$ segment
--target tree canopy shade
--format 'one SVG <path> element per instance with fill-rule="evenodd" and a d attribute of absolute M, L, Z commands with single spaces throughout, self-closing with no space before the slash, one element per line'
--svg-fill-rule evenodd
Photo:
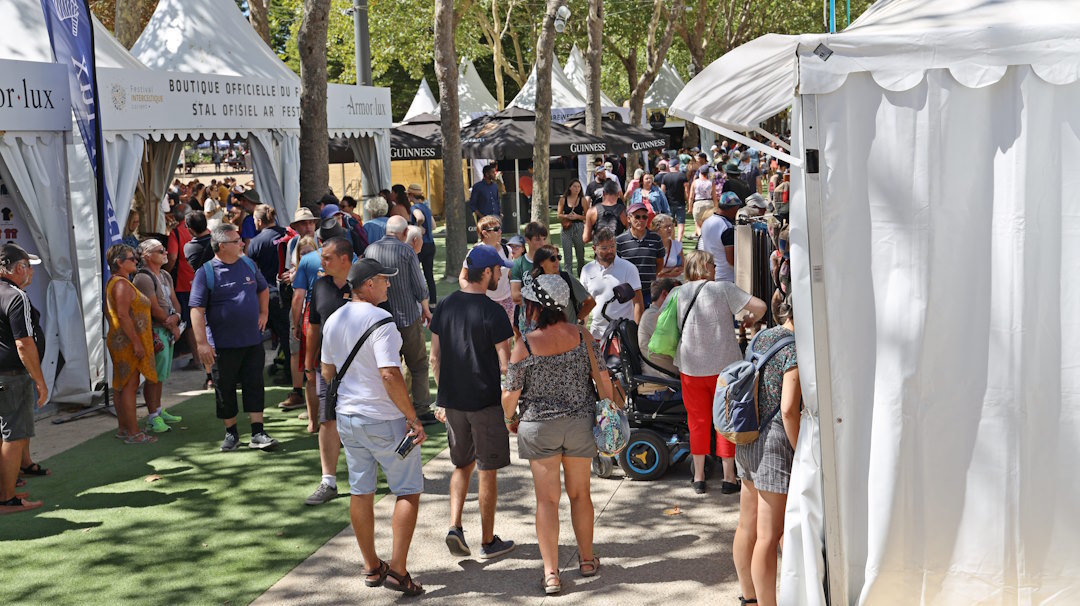
<path fill-rule="evenodd" d="M 461 131 L 462 152 L 465 157 L 501 160 L 506 159 L 533 159 L 533 144 L 536 134 L 536 113 L 522 108 L 511 107 L 496 114 L 480 118 Z M 550 156 L 574 156 L 582 154 L 606 154 L 608 147 L 604 140 L 553 122 L 550 127 Z"/>

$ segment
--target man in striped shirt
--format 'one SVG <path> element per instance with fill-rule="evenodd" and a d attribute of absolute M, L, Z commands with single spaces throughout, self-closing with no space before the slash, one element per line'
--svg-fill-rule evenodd
<path fill-rule="evenodd" d="M 432 315 L 429 309 L 429 295 L 425 279 L 416 253 L 405 241 L 408 225 L 407 220 L 399 216 L 394 216 L 387 219 L 385 235 L 379 240 L 370 243 L 364 252 L 364 257 L 376 260 L 384 266 L 398 270 L 397 276 L 391 281 L 388 293 L 388 302 L 381 306 L 391 312 L 402 338 L 401 354 L 411 377 L 411 397 L 418 417 L 423 417 L 422 421 L 434 421 L 430 413 L 429 364 L 424 335 L 424 327 L 429 325 Z"/>
<path fill-rule="evenodd" d="M 617 255 L 633 264 L 639 271 L 644 308 L 650 305 L 650 288 L 663 264 L 665 250 L 661 239 L 658 234 L 647 229 L 648 209 L 645 204 L 639 202 L 632 205 L 627 212 L 630 218 L 630 229 L 616 237 Z"/>

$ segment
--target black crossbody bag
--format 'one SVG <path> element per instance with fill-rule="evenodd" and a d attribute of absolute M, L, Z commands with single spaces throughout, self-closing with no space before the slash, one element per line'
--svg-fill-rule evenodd
<path fill-rule="evenodd" d="M 328 410 L 336 407 L 338 396 L 338 391 L 341 381 L 356 355 L 374 330 L 382 326 L 394 321 L 392 317 L 387 317 L 377 322 L 368 328 L 355 345 L 344 363 L 327 386 L 325 394 L 325 402 Z"/>

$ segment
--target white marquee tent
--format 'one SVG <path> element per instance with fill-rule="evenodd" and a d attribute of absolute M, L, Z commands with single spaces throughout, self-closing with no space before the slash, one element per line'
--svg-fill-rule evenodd
<path fill-rule="evenodd" d="M 459 95 L 459 112 L 460 122 L 462 126 L 468 123 L 477 115 L 493 113 L 499 111 L 497 100 L 489 91 L 470 59 L 462 58 L 459 67 L 458 91 Z"/>
<path fill-rule="evenodd" d="M 581 98 L 585 99 L 587 92 L 585 77 L 586 67 L 585 57 L 576 44 L 572 48 L 563 69 L 563 73 L 578 93 Z M 617 107 L 617 104 L 601 91 L 601 107 Z"/>
<path fill-rule="evenodd" d="M 566 76 L 557 58 L 552 56 L 552 119 L 557 122 L 565 122 L 572 116 L 584 111 L 586 104 L 584 96 L 584 90 L 579 90 Z M 511 107 L 518 107 L 532 111 L 535 110 L 537 86 L 537 79 L 536 66 L 534 65 L 530 76 L 517 95 L 509 105 Z M 606 113 L 617 113 L 624 122 L 628 122 L 629 109 L 613 106 L 605 106 L 602 103 L 601 110 Z"/>
<path fill-rule="evenodd" d="M 91 398 L 86 338 L 81 321 L 69 322 L 64 318 L 81 318 L 72 213 L 68 195 L 66 142 L 70 141 L 72 122 L 66 69 L 53 61 L 40 4 L 36 4 L 36 12 L 26 13 L 19 2 L 0 3 L 0 23 L 4 23 L 4 35 L 0 37 L 0 109 L 0 180 L 4 185 L 0 193 L 0 231 L 4 242 L 14 241 L 43 258 L 28 294 L 41 313 L 46 346 L 42 366 L 51 402 L 89 403 Z"/>
<path fill-rule="evenodd" d="M 434 96 L 431 89 L 426 80 L 426 78 L 422 78 L 421 82 L 412 102 L 403 119 L 407 121 L 416 116 L 422 114 L 427 113 L 435 115 L 439 114 L 439 105 Z"/>
<path fill-rule="evenodd" d="M 1080 448 L 1080 290 L 1070 274 L 1080 250 L 1080 197 L 1074 164 L 1080 153 L 1080 2 L 1039 0 L 883 0 L 841 34 L 759 39 L 724 56 L 687 85 L 671 110 L 704 126 L 747 130 L 772 113 L 793 105 L 792 274 L 800 368 L 805 408 L 789 493 L 780 604 L 824 604 L 825 552 L 831 604 L 1080 604 L 1079 520 L 1080 491 L 1071 462 Z"/>

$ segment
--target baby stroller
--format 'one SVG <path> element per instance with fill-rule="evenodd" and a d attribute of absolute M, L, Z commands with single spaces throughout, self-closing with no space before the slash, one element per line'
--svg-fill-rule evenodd
<path fill-rule="evenodd" d="M 633 299 L 634 290 L 626 283 L 616 286 L 613 298 L 606 303 L 599 312 L 610 323 L 599 344 L 609 372 L 620 381 L 627 397 L 626 411 L 631 429 L 631 436 L 627 447 L 615 457 L 598 456 L 594 458 L 593 471 L 599 478 L 611 477 L 616 461 L 629 479 L 649 481 L 662 477 L 670 465 L 678 463 L 689 454 L 689 433 L 686 411 L 682 403 L 680 376 L 653 364 L 642 353 L 638 344 L 637 324 L 633 320 L 623 318 L 613 319 L 607 315 L 607 308 L 612 302 L 625 303 Z"/>

